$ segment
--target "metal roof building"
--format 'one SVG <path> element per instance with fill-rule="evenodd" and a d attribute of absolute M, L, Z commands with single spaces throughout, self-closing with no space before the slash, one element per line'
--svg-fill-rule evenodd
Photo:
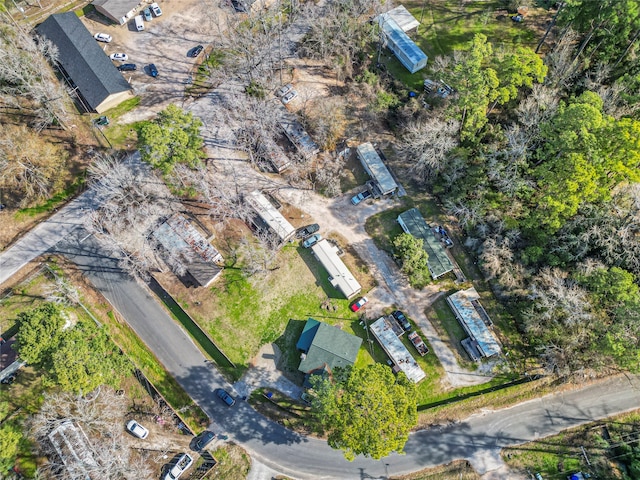
<path fill-rule="evenodd" d="M 126 23 L 130 19 L 135 16 L 135 12 L 142 2 L 139 0 L 95 0 L 91 3 L 96 7 L 96 10 L 116 23 L 121 25 Z"/>
<path fill-rule="evenodd" d="M 134 96 L 131 85 L 127 82 L 87 29 L 74 12 L 70 11 L 65 13 L 50 15 L 43 23 L 36 27 L 36 32 L 41 36 L 51 41 L 58 49 L 58 66 L 61 72 L 74 89 L 86 110 L 101 113 Z"/>
<path fill-rule="evenodd" d="M 343 331 L 338 328 L 309 317 L 295 348 L 303 352 L 302 360 L 299 366 L 299 370 L 307 374 L 324 369 L 332 370 L 337 367 L 346 367 L 354 364 L 362 342 L 361 338 Z"/>
<path fill-rule="evenodd" d="M 386 317 L 381 317 L 369 326 L 370 330 L 397 369 L 404 372 L 407 377 L 416 384 L 425 378 L 426 375 L 394 331 L 389 321 Z"/>
<path fill-rule="evenodd" d="M 459 322 L 472 340 L 479 353 L 484 357 L 490 357 L 501 353 L 501 348 L 497 340 L 489 328 L 491 324 L 490 320 L 486 312 L 479 302 L 479 296 L 475 288 L 472 287 L 466 290 L 459 291 L 451 295 L 447 299 L 448 303 Z"/>
<path fill-rule="evenodd" d="M 307 158 L 312 157 L 320 152 L 320 148 L 314 141 L 298 120 L 289 112 L 282 106 L 283 113 L 279 123 L 285 134 L 289 140 L 297 149 L 301 154 Z"/>
<path fill-rule="evenodd" d="M 275 207 L 259 190 L 255 190 L 245 197 L 246 202 L 250 205 L 269 230 L 273 232 L 281 243 L 288 242 L 295 234 L 296 230 L 282 215 Z"/>
<path fill-rule="evenodd" d="M 386 40 L 387 46 L 395 55 L 402 64 L 413 74 L 426 66 L 428 57 L 410 38 L 396 22 L 392 17 L 381 15 L 378 19 Z"/>
<path fill-rule="evenodd" d="M 370 176 L 379 190 L 381 195 L 385 195 L 393 193 L 397 190 L 398 186 L 393 177 L 371 143 L 367 142 L 357 146 L 357 156 L 366 171 Z"/>
<path fill-rule="evenodd" d="M 198 285 L 206 287 L 214 281 L 223 270 L 217 263 L 223 260 L 222 256 L 181 214 L 174 214 L 156 229 L 153 233 L 154 238 L 163 246 L 165 250 L 183 262 L 189 275 L 195 280 Z"/>
<path fill-rule="evenodd" d="M 392 9 L 385 13 L 380 15 L 381 19 L 379 17 L 378 21 L 382 20 L 386 20 L 389 18 L 393 19 L 403 32 L 407 32 L 417 28 L 420 24 L 416 18 L 402 5 Z"/>
<path fill-rule="evenodd" d="M 323 266 L 329 275 L 329 282 L 344 295 L 348 299 L 352 298 L 360 293 L 362 287 L 350 271 L 338 256 L 338 248 L 325 239 L 322 239 L 311 247 L 314 255 Z"/>
<path fill-rule="evenodd" d="M 397 216 L 397 220 L 404 232 L 412 235 L 423 240 L 423 247 L 428 255 L 428 267 L 433 279 L 436 279 L 453 270 L 454 266 L 441 242 L 435 236 L 433 231 L 426 222 L 417 208 L 413 208 Z"/>

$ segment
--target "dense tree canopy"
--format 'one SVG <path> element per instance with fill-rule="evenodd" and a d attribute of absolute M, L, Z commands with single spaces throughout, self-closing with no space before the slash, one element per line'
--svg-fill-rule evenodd
<path fill-rule="evenodd" d="M 185 112 L 172 104 L 159 113 L 156 120 L 144 123 L 140 130 L 139 137 L 139 147 L 142 159 L 166 174 L 170 173 L 177 163 L 182 163 L 194 168 L 200 165 L 203 157 L 203 140 L 199 132 L 202 122 L 191 113 Z"/>
<path fill-rule="evenodd" d="M 429 280 L 428 259 L 428 255 L 423 246 L 424 241 L 407 233 L 402 233 L 395 238 L 393 242 L 396 255 L 400 260 L 402 265 L 401 269 L 408 277 L 412 285 L 417 287 L 425 285 Z"/>
<path fill-rule="evenodd" d="M 106 331 L 89 320 L 81 319 L 74 324 L 59 304 L 46 303 L 17 315 L 20 328 L 17 340 L 19 356 L 29 364 L 42 367 L 47 373 L 47 380 L 65 390 L 80 393 L 86 393 L 103 384 L 117 386 L 121 374 L 129 368 L 126 359 L 109 338 Z"/>
<path fill-rule="evenodd" d="M 415 387 L 402 372 L 396 377 L 388 366 L 377 363 L 363 368 L 350 367 L 334 372 L 333 378 L 324 378 L 316 377 L 314 388 L 316 394 L 314 402 L 321 425 L 328 434 L 328 443 L 333 448 L 343 450 L 346 459 L 353 460 L 358 454 L 379 459 L 395 451 L 401 454 L 408 437 L 409 431 L 417 422 Z"/>

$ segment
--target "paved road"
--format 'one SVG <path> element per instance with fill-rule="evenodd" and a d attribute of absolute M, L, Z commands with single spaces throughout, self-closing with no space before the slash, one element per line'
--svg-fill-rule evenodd
<path fill-rule="evenodd" d="M 500 467 L 499 452 L 501 448 L 545 437 L 572 426 L 640 407 L 639 376 L 617 377 L 584 389 L 534 400 L 504 410 L 477 415 L 464 422 L 447 427 L 425 430 L 412 435 L 405 448 L 406 455 L 391 455 L 382 461 L 360 458 L 351 463 L 344 460 L 340 453 L 330 449 L 324 441 L 295 434 L 262 417 L 241 400 L 232 408 L 225 407 L 212 393 L 215 388 L 228 386 L 218 371 L 205 361 L 205 357 L 182 329 L 175 324 L 150 293 L 118 268 L 116 259 L 104 254 L 99 244 L 81 228 L 55 249 L 66 255 L 80 267 L 91 281 L 127 320 L 136 332 L 189 394 L 207 413 L 214 422 L 214 430 L 226 432 L 229 437 L 244 447 L 261 463 L 277 471 L 299 479 L 339 479 L 384 478 L 392 474 L 402 474 L 463 458 L 469 459 L 481 474 Z"/>

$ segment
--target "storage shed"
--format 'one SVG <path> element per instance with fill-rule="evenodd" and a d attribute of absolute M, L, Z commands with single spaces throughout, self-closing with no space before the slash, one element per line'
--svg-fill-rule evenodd
<path fill-rule="evenodd" d="M 139 0 L 94 0 L 92 3 L 95 7 L 97 11 L 116 23 L 122 25 L 135 16 L 136 11 L 142 2 Z"/>
<path fill-rule="evenodd" d="M 385 195 L 394 193 L 398 188 L 397 183 L 387 168 L 379 154 L 369 141 L 358 146 L 356 150 L 358 158 L 366 171 L 372 179 L 377 190 L 380 195 Z"/>
<path fill-rule="evenodd" d="M 396 23 L 405 33 L 417 28 L 420 24 L 420 22 L 402 5 L 394 8 L 383 14 L 381 14 L 382 20 L 385 20 L 389 18 L 393 19 Z"/>
<path fill-rule="evenodd" d="M 347 267 L 338 256 L 338 248 L 325 239 L 322 239 L 311 247 L 314 255 L 323 266 L 329 275 L 329 282 L 344 295 L 348 300 L 361 292 L 361 286 Z"/>
<path fill-rule="evenodd" d="M 379 22 L 381 27 L 388 47 L 395 55 L 398 59 L 411 73 L 415 73 L 425 67 L 427 62 L 427 56 L 390 16 L 379 16 Z"/>
<path fill-rule="evenodd" d="M 423 240 L 423 247 L 428 255 L 428 268 L 433 279 L 437 279 L 454 269 L 454 265 L 448 256 L 445 248 L 441 242 L 437 239 L 433 231 L 426 222 L 417 208 L 413 208 L 397 216 L 397 220 L 404 232 L 412 235 Z"/>
<path fill-rule="evenodd" d="M 74 90 L 83 106 L 88 111 L 103 112 L 134 96 L 131 85 L 127 82 L 87 29 L 74 12 L 69 12 L 51 15 L 46 20 L 36 27 L 36 32 L 41 36 L 51 41 L 58 49 L 58 59 L 57 64 L 62 74 Z"/>

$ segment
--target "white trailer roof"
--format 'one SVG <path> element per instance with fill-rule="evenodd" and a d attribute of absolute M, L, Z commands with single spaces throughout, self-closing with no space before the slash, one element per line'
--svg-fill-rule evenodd
<path fill-rule="evenodd" d="M 329 275 L 329 279 L 332 285 L 340 291 L 348 299 L 349 299 L 360 293 L 362 287 L 339 257 L 337 253 L 337 248 L 324 238 L 312 246 L 313 253 L 318 260 L 323 266 Z"/>

